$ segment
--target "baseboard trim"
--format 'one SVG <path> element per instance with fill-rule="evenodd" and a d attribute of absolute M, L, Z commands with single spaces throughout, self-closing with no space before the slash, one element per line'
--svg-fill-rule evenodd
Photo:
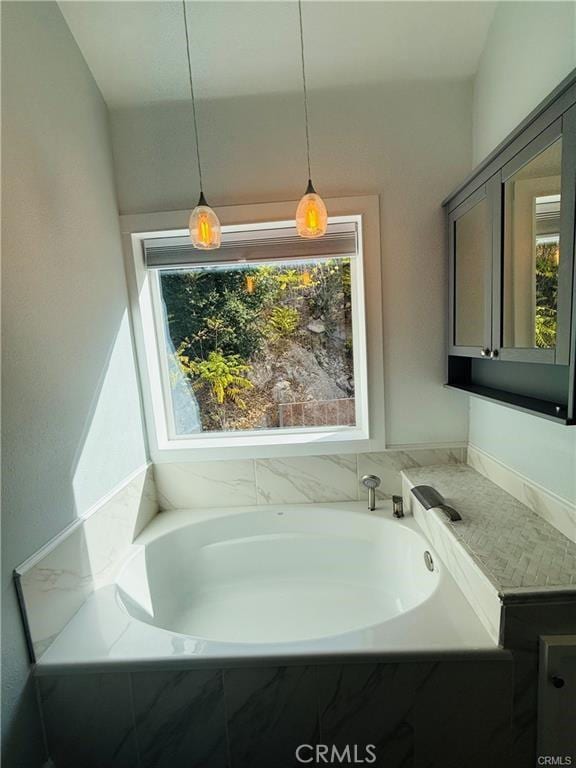
<path fill-rule="evenodd" d="M 462 449 L 466 449 L 468 444 L 466 441 L 453 441 L 449 442 L 434 442 L 420 443 L 398 444 L 387 444 L 385 449 L 381 452 L 409 452 L 423 450 L 439 450 Z M 379 451 L 364 452 L 367 453 L 379 452 Z"/>

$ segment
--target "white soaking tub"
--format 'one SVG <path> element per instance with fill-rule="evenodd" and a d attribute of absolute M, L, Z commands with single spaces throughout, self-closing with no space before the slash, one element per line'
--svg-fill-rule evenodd
<path fill-rule="evenodd" d="M 171 631 L 218 642 L 263 644 L 315 640 L 388 623 L 431 598 L 440 583 L 439 571 L 428 571 L 423 557 L 428 546 L 422 536 L 403 522 L 341 509 L 322 507 L 315 509 L 294 507 L 271 511 L 263 509 L 242 514 L 221 517 L 183 526 L 152 540 L 128 561 L 118 580 L 118 595 L 124 607 L 134 618 Z"/>
<path fill-rule="evenodd" d="M 229 510 L 184 510 L 160 513 L 137 539 L 114 584 L 92 595 L 40 660 L 40 667 L 97 663 L 179 659 L 212 660 L 386 654 L 492 651 L 497 649 L 462 593 L 431 548 L 413 518 L 394 519 L 389 501 L 369 513 L 364 503 L 347 503 L 269 506 Z M 431 553 L 435 569 L 428 570 L 424 553 Z"/>

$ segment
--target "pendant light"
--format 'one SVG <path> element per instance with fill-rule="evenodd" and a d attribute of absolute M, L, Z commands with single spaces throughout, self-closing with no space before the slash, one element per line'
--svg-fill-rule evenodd
<path fill-rule="evenodd" d="M 327 225 L 327 210 L 322 198 L 316 193 L 311 178 L 309 128 L 307 92 L 304 51 L 302 12 L 302 0 L 298 0 L 302 72 L 304 103 L 304 110 L 306 134 L 307 163 L 308 171 L 308 185 L 305 192 L 298 205 L 296 213 L 296 225 L 298 234 L 304 238 L 317 238 L 322 236 L 326 233 Z"/>
<path fill-rule="evenodd" d="M 189 223 L 190 237 L 195 248 L 206 250 L 218 249 L 221 244 L 221 227 L 219 219 L 213 209 L 207 204 L 203 190 L 202 169 L 200 160 L 199 139 L 193 83 L 186 5 L 186 0 L 183 0 L 183 10 L 188 68 L 193 117 L 196 143 L 196 154 L 200 187 L 200 194 L 198 202 L 190 216 Z"/>

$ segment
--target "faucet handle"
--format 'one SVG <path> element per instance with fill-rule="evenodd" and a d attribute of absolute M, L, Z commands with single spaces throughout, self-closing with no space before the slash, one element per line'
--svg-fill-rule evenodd
<path fill-rule="evenodd" d="M 396 518 L 400 518 L 404 517 L 403 504 L 403 497 L 399 495 L 392 495 L 393 509 L 393 516 Z"/>

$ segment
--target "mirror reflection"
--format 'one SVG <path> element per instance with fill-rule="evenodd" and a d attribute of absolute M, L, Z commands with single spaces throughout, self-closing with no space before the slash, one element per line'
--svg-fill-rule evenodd
<path fill-rule="evenodd" d="M 460 346 L 483 347 L 485 343 L 484 334 L 484 322 L 486 307 L 486 285 L 485 276 L 486 262 L 490 255 L 490 222 L 487 198 L 484 198 L 457 220 L 455 226 L 455 344 Z"/>
<path fill-rule="evenodd" d="M 503 343 L 506 348 L 552 348 L 556 347 L 558 273 L 560 253 L 561 167 L 562 140 L 558 139 L 555 143 L 535 157 L 505 183 L 505 211 L 503 285 Z"/>

